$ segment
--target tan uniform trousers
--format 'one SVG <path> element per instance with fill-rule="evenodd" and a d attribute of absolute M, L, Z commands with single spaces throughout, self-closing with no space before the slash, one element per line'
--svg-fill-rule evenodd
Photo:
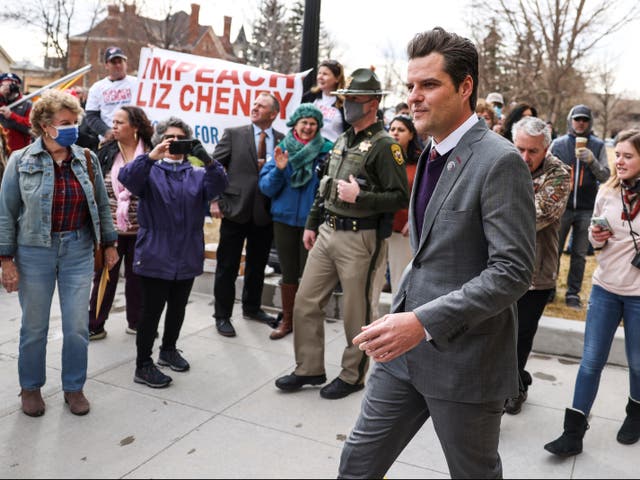
<path fill-rule="evenodd" d="M 320 227 L 316 242 L 309 255 L 295 301 L 293 320 L 294 324 L 294 344 L 297 366 L 294 374 L 307 376 L 325 374 L 324 361 L 325 338 L 324 334 L 325 308 L 338 281 L 343 285 L 342 306 L 345 334 L 345 349 L 342 357 L 340 378 L 350 384 L 362 383 L 368 368 L 368 357 L 352 343 L 352 339 L 361 332 L 361 327 L 376 319 L 377 302 L 384 280 L 384 273 L 380 274 L 380 270 L 386 268 L 386 241 L 377 241 L 375 230 L 335 231 L 324 223 Z M 371 300 L 376 297 L 375 306 Z"/>

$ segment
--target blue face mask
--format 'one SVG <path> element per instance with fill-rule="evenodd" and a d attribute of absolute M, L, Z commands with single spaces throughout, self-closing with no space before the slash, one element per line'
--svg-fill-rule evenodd
<path fill-rule="evenodd" d="M 502 107 L 500 107 L 496 105 L 494 108 L 495 114 L 496 114 L 498 119 L 502 118 Z"/>
<path fill-rule="evenodd" d="M 67 147 L 73 144 L 77 141 L 79 133 L 79 129 L 77 125 L 71 125 L 69 126 L 53 127 L 57 130 L 57 135 L 54 139 L 59 145 L 63 147 Z"/>

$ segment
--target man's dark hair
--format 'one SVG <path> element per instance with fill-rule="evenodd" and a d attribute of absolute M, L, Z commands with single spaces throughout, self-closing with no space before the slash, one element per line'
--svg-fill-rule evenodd
<path fill-rule="evenodd" d="M 444 70 L 450 77 L 457 90 L 466 77 L 470 75 L 473 81 L 473 88 L 470 103 L 471 110 L 475 111 L 477 99 L 478 81 L 478 53 L 474 44 L 468 39 L 446 31 L 442 27 L 437 27 L 432 30 L 416 34 L 406 47 L 409 59 L 424 57 L 432 53 L 440 53 L 444 58 Z"/>

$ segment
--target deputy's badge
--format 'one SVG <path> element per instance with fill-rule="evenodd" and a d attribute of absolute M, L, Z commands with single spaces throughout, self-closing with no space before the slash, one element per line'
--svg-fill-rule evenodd
<path fill-rule="evenodd" d="M 364 153 L 368 152 L 371 148 L 372 147 L 372 143 L 370 141 L 366 140 L 362 142 L 361 142 L 359 146 L 359 150 Z"/>
<path fill-rule="evenodd" d="M 401 147 L 397 144 L 392 144 L 391 146 L 391 150 L 393 157 L 396 162 L 400 166 L 404 164 L 404 159 Z"/>
<path fill-rule="evenodd" d="M 450 161 L 447 165 L 447 169 L 448 171 L 452 171 L 455 167 L 456 166 L 454 161 Z"/>

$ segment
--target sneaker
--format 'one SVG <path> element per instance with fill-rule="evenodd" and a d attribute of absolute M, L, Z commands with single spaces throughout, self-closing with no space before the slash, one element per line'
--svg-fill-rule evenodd
<path fill-rule="evenodd" d="M 140 368 L 136 368 L 134 378 L 135 383 L 145 384 L 152 388 L 165 388 L 172 382 L 172 378 L 166 375 L 159 370 L 153 362 Z"/>
<path fill-rule="evenodd" d="M 157 364 L 161 366 L 168 366 L 171 370 L 179 372 L 184 372 L 189 370 L 190 366 L 188 362 L 181 356 L 181 350 L 160 350 L 159 356 Z"/>
<path fill-rule="evenodd" d="M 216 328 L 219 334 L 226 337 L 235 337 L 236 333 L 234 328 L 231 323 L 230 319 L 226 318 L 216 318 L 215 323 L 216 321 Z"/>
<path fill-rule="evenodd" d="M 89 340 L 91 341 L 104 339 L 107 335 L 106 329 L 102 328 L 95 331 L 90 331 L 89 334 Z"/>
<path fill-rule="evenodd" d="M 567 296 L 565 302 L 566 306 L 573 309 L 577 310 L 581 310 L 583 308 L 582 303 L 579 297 L 577 296 Z"/>
<path fill-rule="evenodd" d="M 127 326 L 125 331 L 126 331 L 127 334 L 132 335 L 137 335 L 137 328 L 132 327 L 128 326 Z"/>

